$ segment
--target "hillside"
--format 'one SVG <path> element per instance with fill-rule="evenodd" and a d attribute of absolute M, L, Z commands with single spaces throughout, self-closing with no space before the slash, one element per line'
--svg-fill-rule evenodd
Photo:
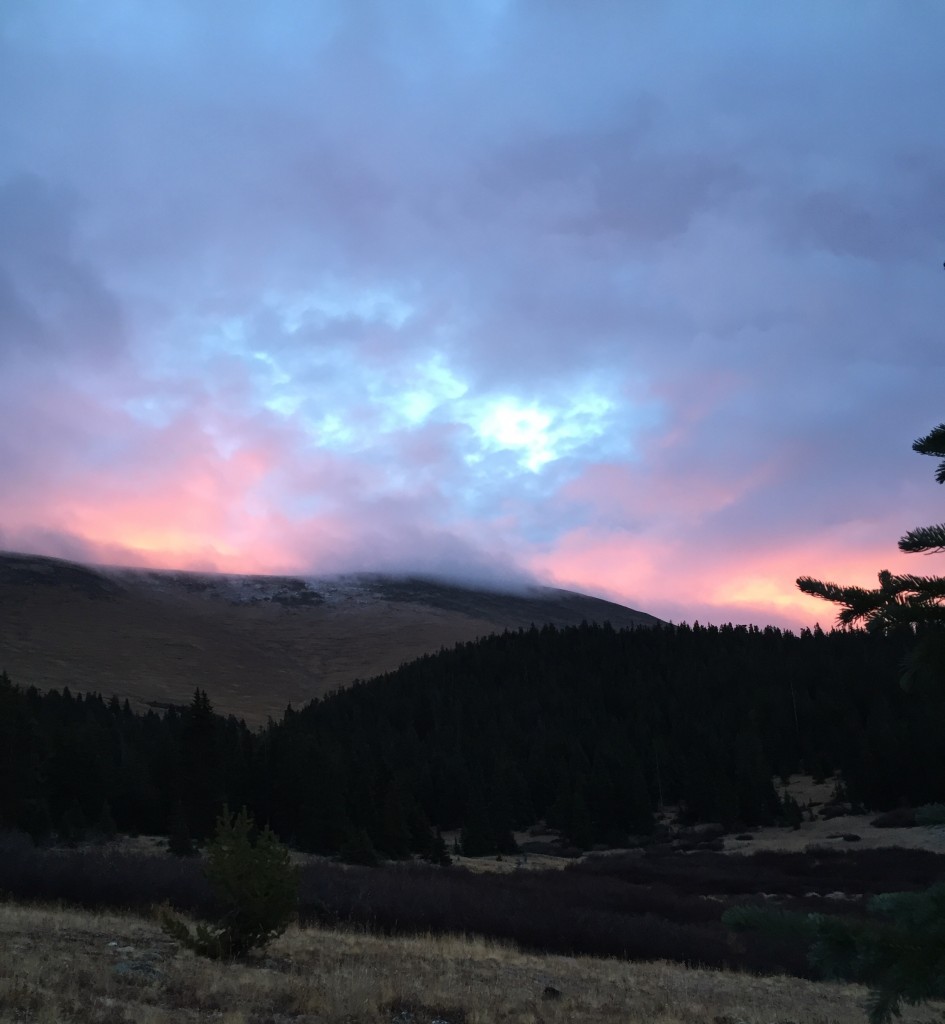
<path fill-rule="evenodd" d="M 41 556 L 1 553 L 0 558 L 0 667 L 22 684 L 115 694 L 137 705 L 187 703 L 197 686 L 212 694 L 216 709 L 257 724 L 336 688 L 392 670 L 420 655 L 495 632 L 538 624 L 571 625 L 586 620 L 621 626 L 657 623 L 655 617 L 610 602 L 562 590 L 534 587 L 506 593 L 437 581 L 372 575 L 320 578 L 221 575 L 183 572 L 95 568 Z"/>

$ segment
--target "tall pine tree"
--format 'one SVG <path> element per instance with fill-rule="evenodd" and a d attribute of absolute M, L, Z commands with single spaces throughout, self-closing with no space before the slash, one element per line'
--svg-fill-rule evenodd
<path fill-rule="evenodd" d="M 945 883 L 923 893 L 888 894 L 872 900 L 870 921 L 847 921 L 820 915 L 794 916 L 741 908 L 728 912 L 725 920 L 735 928 L 760 927 L 770 930 L 802 929 L 811 941 L 811 959 L 829 976 L 862 982 L 871 986 L 870 1015 L 871 1024 L 885 1024 L 900 1013 L 901 1002 L 914 1004 L 945 996 Z M 945 576 L 896 575 L 886 570 L 879 573 L 879 587 L 871 590 L 800 577 L 796 583 L 801 590 L 842 606 L 837 619 L 846 627 L 863 624 L 870 630 L 884 632 L 907 630 L 916 634 L 916 642 L 907 658 L 901 682 L 905 689 L 941 693 L 945 682 Z M 945 523 L 911 530 L 898 541 L 901 551 L 945 553 Z M 915 452 L 942 458 L 936 472 L 937 483 L 945 483 L 945 422 L 912 444 Z"/>
<path fill-rule="evenodd" d="M 878 575 L 879 586 L 874 589 L 840 585 L 803 576 L 796 583 L 802 591 L 839 605 L 838 622 L 844 626 L 865 625 L 868 630 L 887 632 L 903 629 L 917 633 L 917 641 L 904 667 L 902 682 L 906 689 L 927 686 L 942 686 L 945 676 L 945 576 L 926 576 L 914 574 L 895 574 L 883 569 Z M 899 550 L 912 553 L 945 553 L 945 523 L 910 530 L 899 541 Z M 934 475 L 938 483 L 945 483 L 945 422 L 913 443 L 913 451 L 942 459 Z"/>

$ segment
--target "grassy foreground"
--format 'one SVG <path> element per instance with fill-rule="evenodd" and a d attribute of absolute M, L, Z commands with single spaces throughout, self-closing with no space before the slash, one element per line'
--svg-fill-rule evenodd
<path fill-rule="evenodd" d="M 152 921 L 138 916 L 0 903 L 0 1022 L 127 1024 L 212 1020 L 232 1024 L 260 1024 L 290 1021 L 428 1024 L 437 1019 L 454 1024 L 547 1024 L 620 1022 L 624 1024 L 686 1024 L 863 1023 L 865 991 L 859 987 L 683 968 L 676 965 L 528 955 L 495 943 L 462 937 L 383 938 L 349 931 L 292 928 L 257 960 L 224 965 L 198 959 L 169 940 Z M 941 1020 L 942 1007 L 907 1012 L 906 1021 Z M 548 985 L 560 991 L 556 999 L 545 996 Z"/>

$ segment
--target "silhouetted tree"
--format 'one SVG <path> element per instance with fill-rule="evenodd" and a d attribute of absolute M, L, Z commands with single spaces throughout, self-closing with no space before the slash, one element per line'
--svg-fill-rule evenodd
<path fill-rule="evenodd" d="M 168 825 L 168 850 L 177 857 L 187 857 L 194 856 L 197 851 L 187 823 L 186 815 L 180 802 L 174 806 Z"/>
<path fill-rule="evenodd" d="M 372 867 L 378 865 L 378 858 L 377 853 L 366 829 L 362 827 L 351 830 L 349 837 L 342 843 L 338 856 L 339 860 L 347 864 L 366 866 Z"/>
<path fill-rule="evenodd" d="M 101 838 L 107 840 L 113 839 L 118 829 L 109 804 L 106 799 L 102 804 L 101 809 L 93 827 L 93 831 Z"/>
<path fill-rule="evenodd" d="M 906 662 L 902 682 L 906 688 L 929 686 L 942 687 L 945 677 L 945 577 L 910 574 L 895 574 L 883 569 L 878 575 L 879 587 L 873 590 L 821 581 L 805 576 L 796 581 L 802 591 L 842 606 L 837 616 L 839 623 L 847 627 L 862 624 L 869 630 L 887 632 L 903 629 L 917 633 L 918 639 Z M 945 523 L 910 530 L 899 540 L 899 549 L 905 552 L 945 552 Z M 942 459 L 934 475 L 938 483 L 945 483 L 945 422 L 912 443 L 913 451 Z"/>
<path fill-rule="evenodd" d="M 870 1018 L 872 1024 L 884 1024 L 899 1014 L 902 1001 L 914 1004 L 945 996 L 945 883 L 921 893 L 886 894 L 871 901 L 872 919 L 860 922 L 814 915 L 783 915 L 756 908 L 729 911 L 725 920 L 734 927 L 802 931 L 811 941 L 811 960 L 828 976 L 863 982 L 871 987 Z M 906 689 L 916 688 L 942 696 L 945 674 L 945 576 L 894 575 L 886 570 L 879 573 L 879 587 L 873 591 L 800 577 L 796 583 L 801 590 L 840 605 L 839 621 L 846 627 L 864 623 L 868 630 L 884 633 L 906 630 L 917 634 L 917 641 L 907 659 L 902 681 Z M 861 739 L 861 765 L 876 765 L 882 753 L 895 742 L 887 706 L 880 706 L 870 720 L 872 728 Z M 901 550 L 909 552 L 945 551 L 945 524 L 911 530 L 898 542 Z M 945 483 L 945 424 L 941 424 L 929 434 L 913 443 L 915 452 L 941 457 L 935 480 Z M 941 737 L 942 717 L 937 715 L 936 733 Z"/>
<path fill-rule="evenodd" d="M 59 839 L 62 843 L 73 846 L 85 840 L 88 827 L 87 819 L 78 800 L 73 800 L 61 816 L 58 832 Z"/>
<path fill-rule="evenodd" d="M 183 804 L 191 837 L 201 842 L 212 833 L 215 821 L 225 798 L 222 776 L 221 750 L 218 741 L 218 723 L 207 693 L 197 688 L 184 717 L 182 743 L 182 790 L 179 796 Z"/>

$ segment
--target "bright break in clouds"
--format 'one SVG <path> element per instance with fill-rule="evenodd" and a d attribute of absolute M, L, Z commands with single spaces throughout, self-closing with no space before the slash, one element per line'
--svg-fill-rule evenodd
<path fill-rule="evenodd" d="M 945 179 L 943 116 L 945 9 L 937 2 L 832 4 L 472 2 L 160 3 L 11 0 L 0 15 L 0 546 L 99 561 L 254 571 L 404 570 L 490 579 L 534 576 L 617 598 L 666 618 L 810 624 L 833 613 L 793 589 L 799 574 L 868 583 L 877 569 L 907 565 L 894 546 L 906 528 L 943 518 L 930 467 L 908 448 L 942 418 Z"/>

